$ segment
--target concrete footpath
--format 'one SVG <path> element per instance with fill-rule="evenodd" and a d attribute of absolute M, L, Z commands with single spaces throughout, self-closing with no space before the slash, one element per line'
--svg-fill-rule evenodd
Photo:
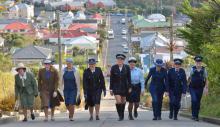
<path fill-rule="evenodd" d="M 101 113 L 100 118 L 102 119 L 99 121 L 93 120 L 95 121 L 89 121 L 89 115 L 88 111 L 80 110 L 75 113 L 75 121 L 73 122 L 68 121 L 68 114 L 66 113 L 57 114 L 55 118 L 57 118 L 55 122 L 48 121 L 50 122 L 43 122 L 43 117 L 38 117 L 35 121 L 29 120 L 28 122 L 24 123 L 20 121 L 16 122 L 12 122 L 7 124 L 1 125 L 0 126 L 9 127 L 219 127 L 219 126 L 203 122 L 195 122 L 187 118 L 181 117 L 180 116 L 178 121 L 170 120 L 168 118 L 168 112 L 163 112 L 163 117 L 162 115 L 163 120 L 159 121 L 152 121 L 152 111 L 144 110 L 139 110 L 139 118 L 133 121 L 129 121 L 127 118 L 127 111 L 125 115 L 125 120 L 120 122 L 116 120 L 118 119 L 115 109 L 115 103 L 113 99 L 109 98 L 108 99 L 104 99 L 102 102 Z"/>

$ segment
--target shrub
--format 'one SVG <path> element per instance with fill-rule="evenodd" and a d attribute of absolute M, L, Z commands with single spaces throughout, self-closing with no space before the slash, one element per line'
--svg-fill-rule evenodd
<path fill-rule="evenodd" d="M 7 97 L 0 101 L 0 109 L 3 111 L 13 111 L 15 103 L 14 96 L 15 95 L 11 95 Z"/>
<path fill-rule="evenodd" d="M 0 89 L 1 87 L 0 92 L 0 110 L 5 111 L 11 111 L 13 110 L 15 101 L 14 100 L 14 76 L 10 73 L 4 73 L 0 72 Z"/>

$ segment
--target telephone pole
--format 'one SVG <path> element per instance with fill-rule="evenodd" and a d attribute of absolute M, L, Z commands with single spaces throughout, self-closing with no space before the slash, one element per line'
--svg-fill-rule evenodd
<path fill-rule="evenodd" d="M 170 54 L 170 61 L 173 61 L 173 57 L 174 43 L 174 35 L 173 22 L 173 11 L 170 18 L 170 42 L 169 46 Z"/>
<path fill-rule="evenodd" d="M 57 9 L 56 13 L 57 19 L 57 23 L 58 33 L 57 31 L 58 35 L 58 50 L 59 56 L 58 54 L 59 58 L 59 77 L 62 77 L 62 48 L 61 39 L 61 35 L 60 20 L 60 13 Z M 62 80 L 59 80 L 61 85 L 62 81 Z"/>

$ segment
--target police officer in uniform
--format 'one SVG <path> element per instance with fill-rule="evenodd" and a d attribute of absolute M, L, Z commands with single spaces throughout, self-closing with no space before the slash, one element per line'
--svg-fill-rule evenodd
<path fill-rule="evenodd" d="M 139 106 L 140 99 L 140 95 L 144 95 L 145 89 L 144 82 L 145 82 L 142 70 L 140 68 L 136 67 L 136 63 L 137 61 L 135 57 L 130 57 L 128 61 L 130 67 L 131 73 L 131 78 L 132 90 L 130 94 L 128 94 L 127 100 L 129 103 L 128 109 L 129 113 L 129 120 L 134 120 L 132 113 L 133 107 L 134 109 L 134 117 L 136 118 L 138 117 L 138 113 L 137 110 Z"/>
<path fill-rule="evenodd" d="M 164 92 L 166 91 L 167 81 L 167 71 L 164 67 L 163 68 L 164 64 L 162 59 L 157 59 L 155 63 L 155 67 L 150 68 L 150 70 L 145 82 L 145 86 L 147 86 L 148 81 L 151 77 L 151 81 L 149 89 L 152 97 L 152 101 L 153 115 L 154 115 L 153 120 L 161 120 L 161 113 L 163 98 Z"/>
<path fill-rule="evenodd" d="M 104 78 L 103 73 L 100 67 L 96 67 L 96 63 L 97 61 L 93 58 L 92 58 L 88 60 L 89 68 L 88 68 L 84 71 L 83 78 L 83 82 L 84 96 L 86 101 L 89 108 L 90 115 L 90 119 L 88 120 L 92 121 L 93 119 L 93 114 L 94 108 L 95 106 L 96 116 L 96 120 L 100 120 L 99 116 L 100 104 L 102 91 L 103 92 L 105 97 L 106 95 L 106 91 L 105 82 Z"/>
<path fill-rule="evenodd" d="M 192 67 L 189 79 L 190 84 L 189 87 L 190 92 L 191 96 L 191 101 L 192 115 L 192 119 L 196 121 L 199 121 L 199 114 L 201 99 L 204 91 L 207 95 L 208 91 L 208 82 L 207 77 L 208 77 L 206 69 L 202 66 L 202 62 L 203 58 L 202 56 L 197 56 L 194 58 L 196 65 Z"/>
<path fill-rule="evenodd" d="M 181 69 L 181 63 L 182 65 L 183 61 L 184 60 L 176 58 L 178 59 L 174 59 L 174 68 L 170 69 L 169 68 L 168 75 L 168 89 L 170 102 L 170 111 L 169 118 L 171 119 L 178 120 L 177 116 L 180 108 L 181 104 L 180 105 L 182 95 L 185 96 L 187 87 L 187 81 L 185 71 L 182 67 Z"/>
<path fill-rule="evenodd" d="M 119 121 L 122 121 L 124 118 L 124 113 L 126 102 L 126 98 L 127 94 L 131 92 L 131 75 L 130 68 L 128 65 L 124 64 L 124 61 L 126 57 L 124 54 L 117 54 L 116 57 L 117 60 L 115 65 L 112 66 L 110 74 L 110 93 L 113 97 L 114 94 L 116 101 L 116 108 L 118 113 L 119 119 Z"/>

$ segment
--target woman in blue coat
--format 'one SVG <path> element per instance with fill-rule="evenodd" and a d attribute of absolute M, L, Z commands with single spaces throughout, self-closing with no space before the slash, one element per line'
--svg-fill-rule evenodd
<path fill-rule="evenodd" d="M 63 80 L 64 86 L 64 92 L 65 104 L 69 112 L 69 119 L 70 121 L 74 121 L 73 118 L 76 102 L 76 98 L 80 95 L 80 80 L 79 73 L 75 67 L 73 67 L 73 60 L 71 58 L 67 58 L 66 61 L 67 66 L 68 67 L 64 68 Z"/>
<path fill-rule="evenodd" d="M 169 118 L 171 119 L 178 120 L 177 117 L 181 104 L 181 99 L 182 95 L 185 96 L 187 87 L 187 81 L 185 71 L 181 66 L 183 62 L 183 60 L 181 59 L 174 59 L 174 68 L 171 68 L 168 72 L 168 88 L 170 103 L 170 111 Z"/>
<path fill-rule="evenodd" d="M 145 82 L 145 87 L 147 84 L 149 79 L 151 78 L 151 80 L 150 87 L 149 87 L 152 98 L 152 102 L 153 114 L 154 115 L 153 120 L 161 120 L 161 113 L 163 98 L 164 93 L 166 89 L 167 81 L 167 70 L 164 68 L 163 67 L 164 65 L 163 60 L 159 59 L 157 59 L 155 63 L 156 66 L 151 68 Z"/>

